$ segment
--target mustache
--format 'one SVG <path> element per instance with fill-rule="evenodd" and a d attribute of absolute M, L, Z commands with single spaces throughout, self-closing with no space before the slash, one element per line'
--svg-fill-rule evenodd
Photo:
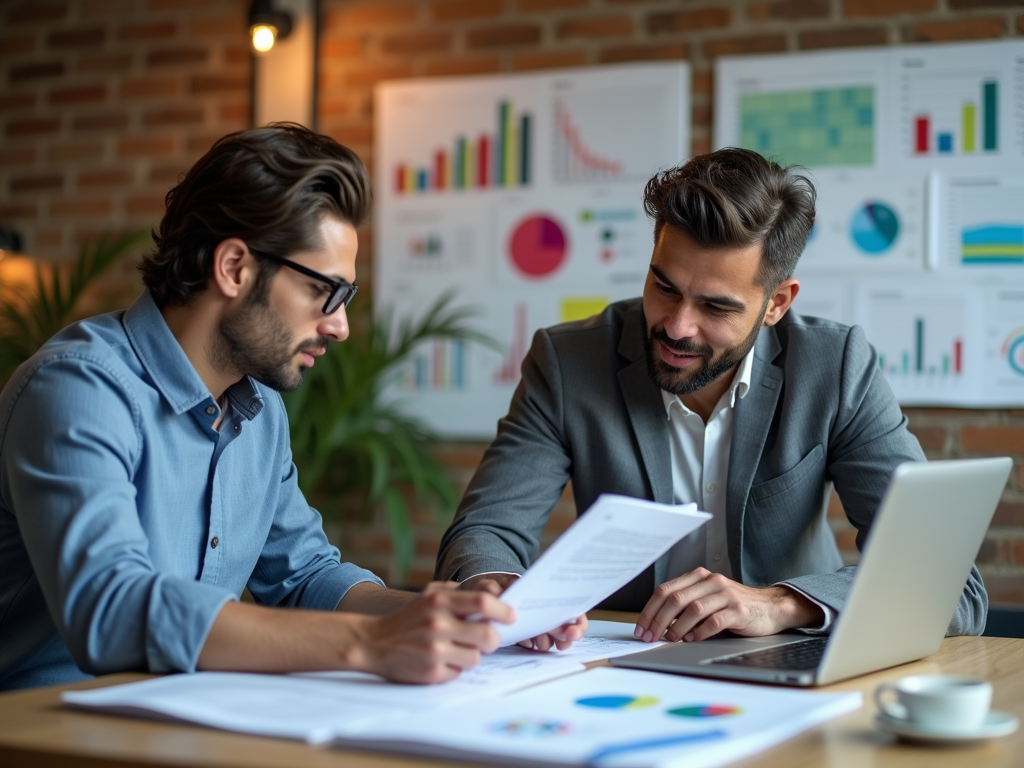
<path fill-rule="evenodd" d="M 296 354 L 303 351 L 323 348 L 326 349 L 331 342 L 331 339 L 324 337 L 317 337 L 317 338 L 305 341 L 298 345 L 295 351 Z"/>
<path fill-rule="evenodd" d="M 707 359 L 713 358 L 714 350 L 708 345 L 698 344 L 689 339 L 671 339 L 667 334 L 663 328 L 654 329 L 649 332 L 649 337 L 653 340 L 660 342 L 676 353 L 681 354 L 697 356 Z"/>

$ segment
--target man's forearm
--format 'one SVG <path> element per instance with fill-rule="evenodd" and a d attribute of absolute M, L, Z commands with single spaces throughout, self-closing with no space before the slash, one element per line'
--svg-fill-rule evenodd
<path fill-rule="evenodd" d="M 416 593 L 381 587 L 370 582 L 363 582 L 351 587 L 336 607 L 339 612 L 346 612 L 379 615 L 387 614 L 406 606 L 416 599 Z"/>

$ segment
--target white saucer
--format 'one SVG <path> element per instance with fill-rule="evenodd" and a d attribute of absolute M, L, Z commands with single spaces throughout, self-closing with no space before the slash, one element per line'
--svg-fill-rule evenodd
<path fill-rule="evenodd" d="M 1009 735 L 1018 729 L 1019 721 L 1014 715 L 992 709 L 979 727 L 972 729 L 962 729 L 938 728 L 916 723 L 912 723 L 880 713 L 875 717 L 875 725 L 881 730 L 911 741 L 941 743 L 951 743 L 968 742 Z"/>

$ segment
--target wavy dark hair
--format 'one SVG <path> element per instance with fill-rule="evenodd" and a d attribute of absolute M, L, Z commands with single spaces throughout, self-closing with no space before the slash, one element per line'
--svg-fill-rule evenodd
<path fill-rule="evenodd" d="M 645 211 L 655 222 L 655 242 L 666 224 L 678 229 L 703 248 L 742 247 L 763 243 L 761 262 L 755 279 L 768 293 L 792 275 L 814 221 L 816 196 L 814 185 L 808 177 L 797 172 L 803 169 L 798 166 L 783 167 L 753 151 L 739 148 L 726 148 L 690 159 L 685 165 L 658 173 L 647 183 L 644 196 Z"/>
<path fill-rule="evenodd" d="M 166 212 L 157 232 L 152 235 L 157 248 L 138 264 L 143 279 L 158 306 L 183 306 L 206 287 L 213 253 L 219 242 L 234 237 L 243 240 L 254 254 L 286 255 L 292 252 L 320 249 L 319 225 L 324 215 L 331 215 L 358 228 L 370 210 L 371 194 L 366 169 L 356 153 L 333 140 L 293 123 L 276 123 L 265 127 L 233 133 L 222 137 L 187 173 L 182 181 L 165 195 Z M 268 259 L 260 259 L 261 283 L 275 273 L 279 265 Z"/>

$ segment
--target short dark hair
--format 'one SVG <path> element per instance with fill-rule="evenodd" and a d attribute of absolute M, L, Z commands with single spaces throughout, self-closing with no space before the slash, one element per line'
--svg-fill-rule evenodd
<path fill-rule="evenodd" d="M 283 256 L 301 250 L 320 249 L 319 226 L 323 216 L 329 214 L 358 228 L 370 210 L 371 194 L 366 169 L 356 153 L 333 140 L 293 123 L 276 123 L 265 127 L 233 133 L 222 137 L 187 173 L 182 181 L 165 195 L 166 211 L 158 232 L 153 232 L 156 251 L 144 257 L 138 268 L 157 305 L 183 306 L 207 286 L 213 251 L 224 239 L 236 237 L 244 241 L 253 253 Z M 279 266 L 267 258 L 260 261 L 260 277 L 266 281 Z"/>
<path fill-rule="evenodd" d="M 644 195 L 645 210 L 655 223 L 655 242 L 665 225 L 675 227 L 703 248 L 742 247 L 763 243 L 761 262 L 755 280 L 769 292 L 792 275 L 814 221 L 816 192 L 813 184 L 807 176 L 797 173 L 798 166 L 783 167 L 753 151 L 739 148 L 727 148 L 695 157 L 682 166 L 658 173 L 647 183 Z"/>

